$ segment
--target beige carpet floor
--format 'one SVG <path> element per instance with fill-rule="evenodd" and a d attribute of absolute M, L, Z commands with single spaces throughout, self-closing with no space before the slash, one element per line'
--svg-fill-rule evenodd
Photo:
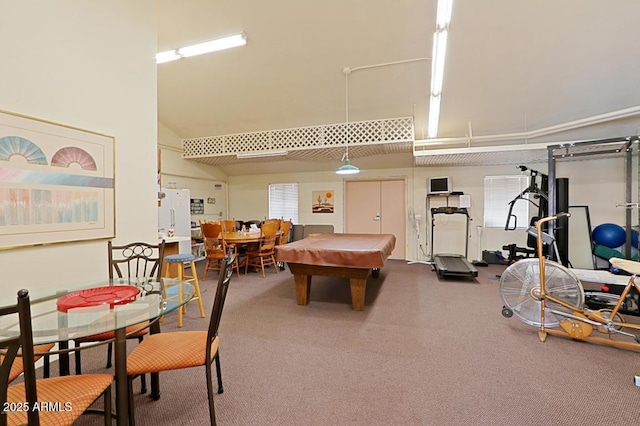
<path fill-rule="evenodd" d="M 634 385 L 634 375 L 640 375 L 640 353 L 550 336 L 544 344 L 538 341 L 537 330 L 513 318 L 502 317 L 497 277 L 505 268 L 494 265 L 481 269 L 478 279 L 438 279 L 428 265 L 391 260 L 383 268 L 379 279 L 368 278 L 365 311 L 352 311 L 347 280 L 315 276 L 309 306 L 297 306 L 292 274 L 287 270 L 275 275 L 272 268 L 264 279 L 257 273 L 233 277 L 221 323 L 221 356 L 225 392 L 214 397 L 219 425 L 640 425 L 640 389 Z M 204 368 L 163 373 L 161 377 L 162 398 L 155 402 L 145 395 L 136 395 L 136 416 L 138 425 L 208 425 Z M 85 371 L 104 371 L 105 349 L 89 349 L 83 356 Z M 196 304 L 190 304 L 183 330 L 206 328 L 206 320 L 198 317 Z M 216 275 L 213 271 L 202 285 L 207 309 L 212 305 Z M 101 425 L 99 415 L 84 416 L 79 425 Z M 162 330 L 175 330 L 175 317 L 167 317 Z"/>

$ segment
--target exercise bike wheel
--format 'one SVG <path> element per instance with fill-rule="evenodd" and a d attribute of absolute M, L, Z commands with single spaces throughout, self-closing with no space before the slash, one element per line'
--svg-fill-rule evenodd
<path fill-rule="evenodd" d="M 541 325 L 540 276 L 539 262 L 537 258 L 519 260 L 508 267 L 501 276 L 499 290 L 504 307 L 508 308 L 522 321 L 527 324 L 538 327 Z M 578 279 L 571 271 L 560 264 L 552 261 L 545 261 L 545 287 L 548 294 L 573 306 L 580 307 L 584 306 L 584 290 Z M 571 313 L 569 309 L 548 300 L 544 303 L 546 307 L 544 323 L 545 327 L 556 327 L 565 318 L 561 315 L 553 314 L 549 309 Z"/>

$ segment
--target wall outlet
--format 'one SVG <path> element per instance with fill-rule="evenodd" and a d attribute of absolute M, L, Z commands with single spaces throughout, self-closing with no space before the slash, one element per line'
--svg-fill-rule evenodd
<path fill-rule="evenodd" d="M 640 376 L 636 375 L 635 377 L 634 375 L 634 380 L 635 386 L 640 387 Z"/>

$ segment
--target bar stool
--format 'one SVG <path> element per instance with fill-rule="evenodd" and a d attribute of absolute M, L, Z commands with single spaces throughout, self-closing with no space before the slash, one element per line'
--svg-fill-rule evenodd
<path fill-rule="evenodd" d="M 204 318 L 205 317 L 205 313 L 201 296 L 199 284 L 196 271 L 195 260 L 195 256 L 192 254 L 176 254 L 167 256 L 164 258 L 166 265 L 166 270 L 165 277 L 168 272 L 171 264 L 177 264 L 178 268 L 178 279 L 188 282 L 193 282 L 195 287 L 195 295 L 192 300 L 197 299 L 198 301 L 200 316 Z M 184 312 L 186 314 L 186 302 L 178 311 L 178 327 L 182 327 L 183 321 L 182 317 Z M 184 263 L 189 262 L 191 269 L 191 275 L 186 275 Z M 181 301 L 183 297 L 183 288 L 182 284 L 179 288 L 179 292 L 178 297 Z"/>

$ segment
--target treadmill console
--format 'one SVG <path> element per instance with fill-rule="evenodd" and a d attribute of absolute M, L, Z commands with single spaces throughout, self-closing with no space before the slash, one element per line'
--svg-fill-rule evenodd
<path fill-rule="evenodd" d="M 463 214 L 467 216 L 468 216 L 468 213 L 467 208 L 464 208 L 447 206 L 445 207 L 439 207 L 431 208 L 431 213 L 432 215 L 441 214 Z"/>

